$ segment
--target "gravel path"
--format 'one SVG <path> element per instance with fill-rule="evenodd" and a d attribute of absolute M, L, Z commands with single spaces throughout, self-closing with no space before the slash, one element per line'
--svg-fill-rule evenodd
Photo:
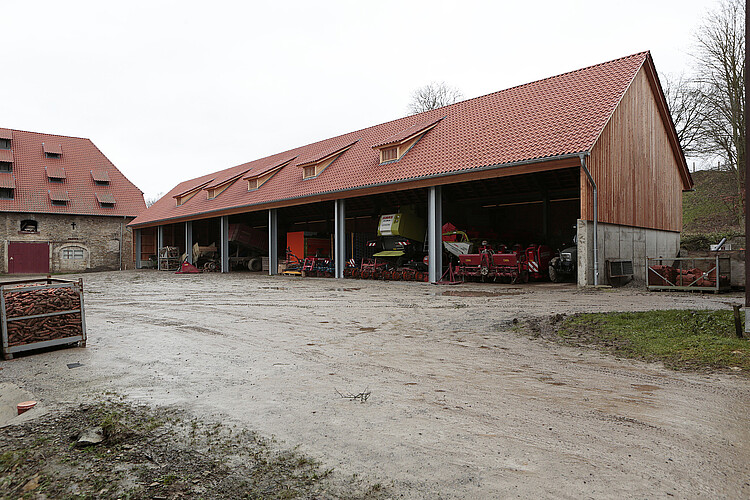
<path fill-rule="evenodd" d="M 559 284 L 434 286 L 429 284 L 273 277 L 239 274 L 176 275 L 154 271 L 85 274 L 88 348 L 53 351 L 0 363 L 0 381 L 11 381 L 31 393 L 48 409 L 67 401 L 82 402 L 98 391 L 113 391 L 152 405 L 174 405 L 202 418 L 227 420 L 296 446 L 342 474 L 364 476 L 408 498 L 503 498 L 511 496 L 553 498 L 750 498 L 750 379 L 739 375 L 678 373 L 654 364 L 616 359 L 594 351 L 569 348 L 530 337 L 514 327 L 514 319 L 589 311 L 633 311 L 672 308 L 726 308 L 742 301 L 741 295 L 656 294 L 633 288 L 592 291 Z M 372 393 L 364 404 L 341 398 L 338 394 Z M 72 362 L 81 362 L 81 368 L 67 369 Z"/>

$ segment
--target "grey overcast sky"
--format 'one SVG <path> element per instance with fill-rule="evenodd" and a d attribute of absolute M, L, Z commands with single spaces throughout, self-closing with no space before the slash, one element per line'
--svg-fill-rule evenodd
<path fill-rule="evenodd" d="M 0 127 L 90 138 L 148 198 L 166 192 L 179 182 L 281 151 L 404 116 L 412 90 L 431 81 L 445 81 L 470 98 L 649 49 L 660 74 L 690 72 L 693 33 L 706 13 L 717 5 L 715 0 L 611 0 L 461 1 L 265 1 L 68 1 L 0 0 L 4 46 Z"/>

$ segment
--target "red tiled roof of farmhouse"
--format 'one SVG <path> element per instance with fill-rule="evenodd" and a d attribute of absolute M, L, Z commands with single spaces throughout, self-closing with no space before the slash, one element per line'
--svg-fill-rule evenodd
<path fill-rule="evenodd" d="M 637 72 L 650 57 L 648 51 L 629 56 L 367 128 L 304 146 L 181 183 L 134 220 L 132 225 L 151 225 L 163 221 L 208 217 L 240 208 L 252 211 L 285 200 L 304 204 L 305 198 L 340 192 L 339 197 L 357 196 L 357 191 L 376 186 L 470 172 L 474 169 L 590 151 Z M 397 161 L 381 164 L 377 147 L 403 139 L 437 120 L 437 125 L 430 129 Z M 180 204 L 178 195 L 213 180 L 227 179 L 244 172 L 238 181 L 211 200 L 204 190 Z M 305 179 L 299 164 L 351 145 L 317 176 Z M 296 158 L 256 190 L 249 190 L 246 179 L 290 158 Z"/>
<path fill-rule="evenodd" d="M 119 171 L 109 160 L 89 139 L 7 129 L 0 129 L 0 139 L 11 139 L 10 150 L 0 149 L 10 158 L 0 157 L 0 161 L 12 161 L 11 172 L 2 174 L 12 177 L 14 186 L 13 199 L 0 199 L 0 212 L 57 213 L 65 214 L 123 216 L 135 217 L 146 209 L 142 192 Z M 115 203 L 104 206 L 98 201 L 96 193 L 108 193 L 107 199 L 113 199 Z M 67 198 L 67 203 L 53 205 L 52 200 L 62 201 Z"/>

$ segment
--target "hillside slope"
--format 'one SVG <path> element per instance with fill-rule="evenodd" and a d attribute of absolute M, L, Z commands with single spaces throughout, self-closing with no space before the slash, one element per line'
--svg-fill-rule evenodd
<path fill-rule="evenodd" d="M 731 235 L 744 234 L 744 229 L 736 215 L 742 211 L 734 209 L 739 200 L 732 172 L 727 171 L 703 170 L 692 174 L 695 185 L 695 191 L 683 193 L 683 235 Z"/>

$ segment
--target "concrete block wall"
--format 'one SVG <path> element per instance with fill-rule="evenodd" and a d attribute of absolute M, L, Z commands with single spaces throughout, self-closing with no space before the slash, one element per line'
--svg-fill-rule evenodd
<path fill-rule="evenodd" d="M 606 260 L 632 260 L 634 268 L 634 279 L 645 283 L 646 277 L 646 257 L 674 258 L 678 256 L 680 248 L 680 233 L 675 232 L 602 223 L 598 223 L 599 284 L 608 284 Z M 577 225 L 578 249 L 578 286 L 594 285 L 593 250 L 593 221 L 578 220 Z"/>
<path fill-rule="evenodd" d="M 9 213 L 0 213 L 0 233 L 3 241 L 0 245 L 0 272 L 8 273 L 8 241 L 35 242 L 50 242 L 50 272 L 64 272 L 81 271 L 86 269 L 115 270 L 120 269 L 121 251 L 122 250 L 122 268 L 132 269 L 134 264 L 132 231 L 126 226 L 133 218 L 55 214 Z M 62 250 L 72 246 L 84 248 L 84 259 L 62 259 Z M 21 232 L 21 223 L 24 219 L 37 221 L 37 233 Z"/>

